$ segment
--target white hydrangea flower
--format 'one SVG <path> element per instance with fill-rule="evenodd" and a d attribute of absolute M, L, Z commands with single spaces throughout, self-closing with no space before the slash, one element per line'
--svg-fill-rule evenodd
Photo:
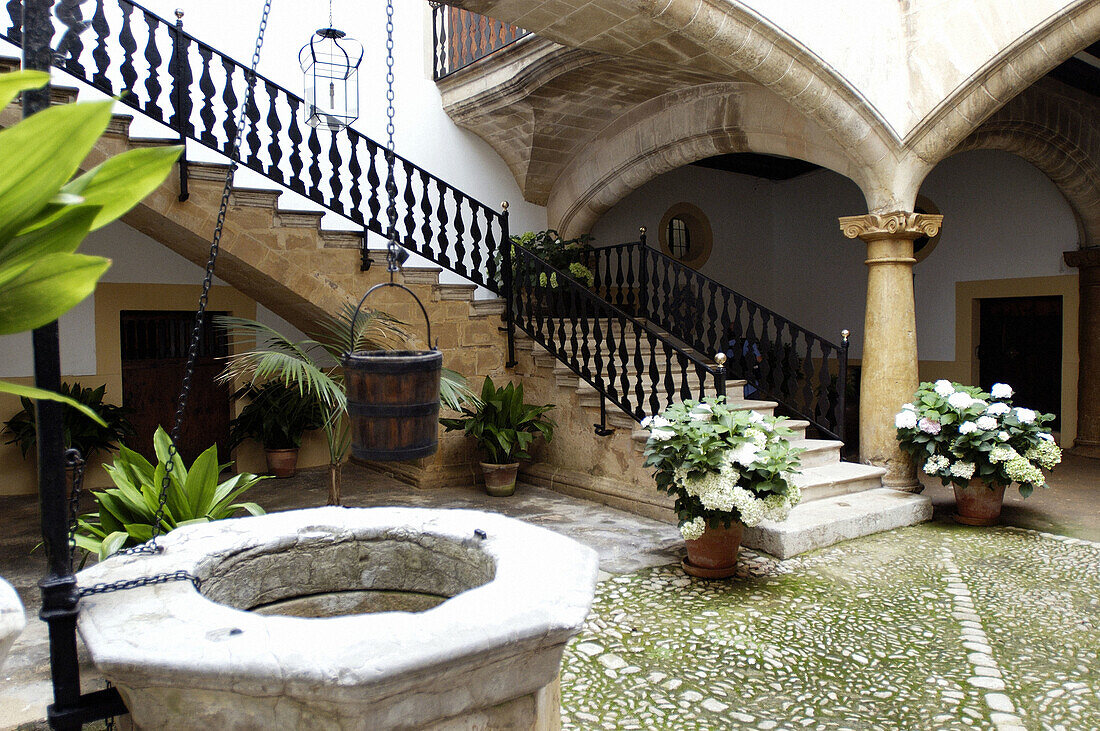
<path fill-rule="evenodd" d="M 1018 420 L 1023 423 L 1033 423 L 1036 417 L 1036 413 L 1034 410 L 1023 408 L 1015 408 L 1015 415 Z"/>
<path fill-rule="evenodd" d="M 936 475 L 950 466 L 950 461 L 947 457 L 940 455 L 935 455 L 930 457 L 923 467 L 924 472 L 931 475 Z"/>
<path fill-rule="evenodd" d="M 1049 433 L 1041 433 L 1037 435 L 1041 439 L 1048 442 L 1055 442 L 1054 437 Z"/>
<path fill-rule="evenodd" d="M 951 475 L 961 478 L 968 479 L 972 477 L 976 468 L 975 464 L 971 462 L 967 462 L 959 461 L 950 466 L 950 471 Z"/>
<path fill-rule="evenodd" d="M 751 423 L 758 424 L 762 423 L 765 419 L 764 415 L 756 411 L 751 411 L 751 409 L 748 413 L 748 419 Z"/>
<path fill-rule="evenodd" d="M 996 416 L 1000 416 L 1008 413 L 1011 409 L 1007 404 L 1001 403 L 996 403 L 989 405 L 986 409 L 986 414 L 996 417 Z"/>
<path fill-rule="evenodd" d="M 906 403 L 902 405 L 902 409 L 905 410 L 912 411 L 916 411 L 916 407 L 911 403 Z"/>
<path fill-rule="evenodd" d="M 1004 469 L 1009 478 L 1015 482 L 1022 483 L 1028 483 L 1037 486 L 1043 485 L 1045 481 L 1041 471 L 1030 463 L 1024 456 L 1018 456 L 1007 461 L 1004 466 Z"/>
<path fill-rule="evenodd" d="M 1060 463 L 1062 458 L 1061 449 L 1052 441 L 1042 441 L 1036 446 L 1028 450 L 1024 456 L 1031 461 L 1037 462 L 1044 469 L 1050 470 Z"/>
<path fill-rule="evenodd" d="M 908 410 L 903 410 L 896 415 L 895 420 L 896 429 L 908 429 L 915 428 L 918 422 L 918 418 L 915 412 Z"/>
<path fill-rule="evenodd" d="M 998 399 L 1004 399 L 1011 398 L 1014 392 L 1012 388 L 1008 384 L 1002 383 L 997 383 L 992 386 L 990 393 L 992 397 Z"/>
<path fill-rule="evenodd" d="M 759 446 L 755 443 L 750 441 L 744 443 L 730 451 L 729 456 L 730 461 L 748 467 L 752 466 L 756 463 L 761 450 Z"/>
<path fill-rule="evenodd" d="M 712 406 L 708 403 L 703 402 L 698 404 L 694 407 L 689 415 L 692 420 L 699 421 L 706 421 L 710 420 L 713 414 Z"/>
<path fill-rule="evenodd" d="M 760 447 L 764 447 L 768 441 L 768 437 L 767 433 L 760 429 L 756 428 L 750 428 L 746 430 L 745 435 L 755 444 Z"/>
<path fill-rule="evenodd" d="M 983 415 L 976 420 L 976 424 L 978 428 L 984 431 L 990 431 L 998 427 L 998 423 L 996 419 L 987 415 Z"/>
<path fill-rule="evenodd" d="M 975 422 L 967 421 L 959 426 L 959 433 L 964 435 L 973 433 L 978 431 L 979 427 Z"/>
<path fill-rule="evenodd" d="M 1017 452 L 1012 447 L 1005 445 L 993 447 L 988 456 L 990 463 L 995 463 L 1006 462 L 1019 456 Z"/>
<path fill-rule="evenodd" d="M 642 428 L 658 428 L 671 426 L 672 422 L 665 418 L 659 415 L 655 415 L 651 416 L 648 416 L 643 419 L 640 424 Z"/>
<path fill-rule="evenodd" d="M 704 518 L 700 517 L 696 517 L 691 521 L 681 524 L 680 529 L 681 534 L 685 540 L 697 540 L 702 536 L 706 529 L 706 522 Z"/>
<path fill-rule="evenodd" d="M 975 399 L 965 392 L 955 392 L 948 396 L 947 401 L 950 406 L 958 410 L 966 409 L 974 403 Z"/>
<path fill-rule="evenodd" d="M 665 428 L 656 428 L 651 430 L 649 440 L 665 441 L 674 437 L 675 433 L 671 429 Z"/>
<path fill-rule="evenodd" d="M 1007 442 L 1010 438 L 1010 434 L 1006 431 L 1000 431 L 997 435 L 998 440 L 1003 442 Z"/>
<path fill-rule="evenodd" d="M 941 396 L 946 397 L 956 393 L 955 389 L 952 383 L 945 379 L 937 380 L 934 385 L 934 391 Z"/>

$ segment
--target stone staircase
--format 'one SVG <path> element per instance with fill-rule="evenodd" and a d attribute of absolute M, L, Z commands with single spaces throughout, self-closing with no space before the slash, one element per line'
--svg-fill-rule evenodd
<path fill-rule="evenodd" d="M 882 487 L 883 468 L 841 461 L 842 441 L 807 438 L 808 421 L 788 420 L 788 426 L 794 430 L 793 446 L 802 448 L 802 469 L 796 480 L 803 494 L 803 501 L 784 523 L 766 522 L 745 531 L 744 545 L 784 558 L 855 537 L 930 519 L 932 507 L 928 498 Z M 610 474 L 567 475 L 567 463 L 548 471 L 545 465 L 533 465 L 523 470 L 527 480 L 636 510 L 640 505 L 629 505 L 630 496 L 644 507 L 640 512 L 667 520 L 671 518 L 672 498 L 658 494 L 647 472 L 634 469 L 618 475 L 619 486 L 608 485 L 617 478 Z M 570 403 L 583 412 L 580 426 L 600 421 L 601 398 L 599 391 L 529 337 L 517 338 L 517 359 L 528 362 L 540 377 L 552 380 L 561 396 L 553 401 L 558 404 Z M 630 415 L 608 403 L 606 425 L 617 432 L 610 439 L 618 451 L 629 450 L 629 459 L 640 466 L 649 431 L 640 427 Z M 776 402 L 744 398 L 745 381 L 727 381 L 727 398 L 732 407 L 774 416 Z M 690 386 L 699 387 L 698 378 L 693 372 L 686 377 Z M 587 344 L 592 351 L 598 343 L 590 334 Z M 665 367 L 659 350 L 657 360 L 659 371 Z M 663 396 L 660 409 L 668 405 L 669 398 Z M 627 372 L 633 376 L 634 365 L 626 365 Z M 625 332 L 628 339 L 633 336 L 630 328 Z M 616 328 L 616 338 L 624 333 Z M 621 434 L 629 435 L 625 444 Z"/>

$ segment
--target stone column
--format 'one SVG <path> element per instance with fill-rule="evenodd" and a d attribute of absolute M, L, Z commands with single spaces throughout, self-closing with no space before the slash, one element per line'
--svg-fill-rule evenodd
<path fill-rule="evenodd" d="M 1078 414 L 1077 433 L 1072 452 L 1083 456 L 1100 459 L 1100 246 L 1064 252 L 1064 259 L 1068 266 L 1079 268 L 1079 349 Z"/>
<path fill-rule="evenodd" d="M 890 213 L 843 217 L 839 219 L 842 231 L 849 238 L 861 238 L 867 245 L 868 282 L 861 373 L 860 416 L 860 457 L 862 462 L 885 468 L 884 486 L 915 492 L 922 490 L 912 460 L 899 449 L 895 437 L 894 419 L 902 404 L 909 401 L 918 384 L 918 371 L 914 295 L 912 269 L 914 262 L 913 241 L 920 236 L 934 236 L 940 228 L 943 216 L 900 211 Z"/>

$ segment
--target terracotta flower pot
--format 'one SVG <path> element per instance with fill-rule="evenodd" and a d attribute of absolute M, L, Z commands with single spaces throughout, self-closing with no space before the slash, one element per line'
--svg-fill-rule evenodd
<path fill-rule="evenodd" d="M 972 479 L 967 487 L 953 486 L 956 499 L 956 512 L 953 517 L 957 522 L 969 525 L 982 526 L 993 525 L 999 522 L 1005 489 L 1004 485 L 993 487 L 988 486 L 983 480 Z"/>
<path fill-rule="evenodd" d="M 279 478 L 293 477 L 296 472 L 296 466 L 299 450 L 297 449 L 279 449 L 277 450 L 265 450 L 267 460 L 268 472 Z"/>
<path fill-rule="evenodd" d="M 682 562 L 682 567 L 686 573 L 695 577 L 714 579 L 732 577 L 736 571 L 737 559 L 743 531 L 743 524 L 734 521 L 729 527 L 707 527 L 699 539 L 685 541 L 688 555 Z"/>
<path fill-rule="evenodd" d="M 486 492 L 491 496 L 503 497 L 510 496 L 514 494 L 519 463 L 499 464 L 480 463 L 485 479 Z"/>

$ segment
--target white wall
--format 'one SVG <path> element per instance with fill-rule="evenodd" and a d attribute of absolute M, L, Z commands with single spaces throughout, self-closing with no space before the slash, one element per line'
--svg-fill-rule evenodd
<path fill-rule="evenodd" d="M 866 289 L 865 246 L 840 234 L 837 217 L 866 212 L 862 194 L 852 182 L 825 169 L 787 181 L 774 182 L 689 165 L 659 177 L 633 192 L 602 216 L 593 229 L 599 246 L 635 240 L 639 224 L 651 230 L 651 245 L 656 246 L 656 226 L 670 205 L 683 201 L 697 205 L 708 215 L 714 235 L 714 249 L 702 272 L 825 337 L 838 340 L 841 328 L 852 330 L 852 356 L 860 358 Z M 972 151 L 947 159 L 930 174 L 920 192 L 939 206 L 945 217 L 940 242 L 928 258 L 915 266 L 918 347 L 921 360 L 955 360 L 955 283 L 962 281 L 1071 274 L 1062 261 L 1062 252 L 1077 247 L 1077 228 L 1071 209 L 1051 182 L 1041 172 L 1014 155 L 993 151 Z"/>

